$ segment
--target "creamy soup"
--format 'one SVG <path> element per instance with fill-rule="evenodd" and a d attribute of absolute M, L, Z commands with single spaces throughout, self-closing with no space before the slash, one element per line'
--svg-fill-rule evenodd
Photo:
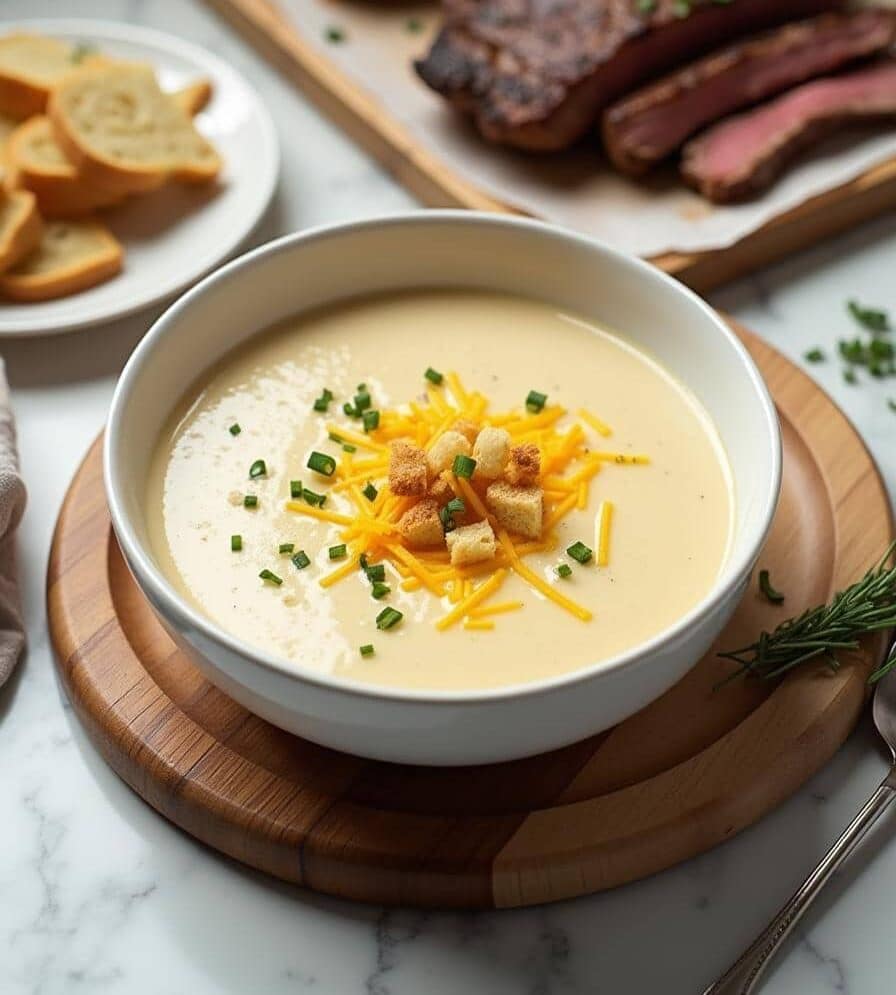
<path fill-rule="evenodd" d="M 709 592 L 725 560 L 732 531 L 733 499 L 729 468 L 714 426 L 696 399 L 648 355 L 618 335 L 540 302 L 488 293 L 428 291 L 365 299 L 287 322 L 227 357 L 185 396 L 158 442 L 147 487 L 151 544 L 162 569 L 179 591 L 210 619 L 244 641 L 322 673 L 398 688 L 471 689 L 513 685 L 583 668 L 635 646 L 671 625 Z M 435 425 L 435 406 L 456 404 L 445 376 L 451 370 L 459 376 L 466 399 L 481 395 L 482 421 L 494 418 L 540 447 L 545 523 L 563 513 L 537 542 L 514 539 L 526 568 L 546 587 L 579 607 L 578 615 L 548 597 L 506 560 L 497 591 L 454 625 L 436 625 L 496 573 L 490 563 L 479 563 L 466 580 L 454 579 L 445 546 L 418 554 L 441 586 L 434 594 L 397 561 L 368 550 L 368 566 L 383 562 L 379 581 L 351 560 L 357 542 L 348 523 L 410 498 L 388 498 L 387 470 L 353 472 L 346 464 L 366 466 L 386 457 L 388 426 L 414 423 L 410 402 Z M 379 427 L 343 412 L 362 383 L 366 410 L 383 414 Z M 581 436 L 573 462 L 548 472 L 546 458 Z M 312 451 L 331 456 L 340 469 L 330 478 L 306 466 Z M 402 615 L 393 628 L 379 629 L 376 620 L 387 607 Z M 330 439 L 334 424 L 363 444 Z M 325 587 L 320 581 L 342 567 L 343 578 Z M 364 439 L 383 439 L 374 450 L 365 449 Z M 478 517 L 467 506 L 459 522 Z M 421 430 L 417 444 L 438 429 Z M 319 510 L 340 520 L 311 517 Z"/>

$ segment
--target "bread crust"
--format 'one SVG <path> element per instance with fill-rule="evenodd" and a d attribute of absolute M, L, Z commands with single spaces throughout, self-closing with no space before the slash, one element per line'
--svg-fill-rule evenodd
<path fill-rule="evenodd" d="M 14 206 L 14 214 L 5 230 L 0 233 L 0 273 L 13 267 L 39 245 L 43 230 L 43 223 L 33 194 L 27 191 L 14 191 L 4 195 Z"/>

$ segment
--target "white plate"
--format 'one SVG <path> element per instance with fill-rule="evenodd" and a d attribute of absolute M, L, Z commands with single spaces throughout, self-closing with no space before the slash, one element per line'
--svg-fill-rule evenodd
<path fill-rule="evenodd" d="M 173 184 L 156 193 L 137 198 L 100 215 L 124 245 L 125 261 L 122 273 L 104 284 L 59 300 L 29 304 L 0 303 L 0 336 L 38 335 L 61 332 L 114 319 L 175 295 L 233 253 L 258 223 L 274 192 L 279 169 L 279 149 L 275 129 L 266 108 L 250 85 L 224 62 L 207 51 L 160 32 L 107 21 L 50 19 L 16 22 L 15 28 L 91 44 L 114 56 L 153 64 L 163 89 L 173 90 L 203 75 L 213 82 L 213 99 L 197 119 L 198 129 L 216 145 L 225 165 L 218 184 L 207 188 Z M 0 33 L 13 26 L 0 23 Z"/>

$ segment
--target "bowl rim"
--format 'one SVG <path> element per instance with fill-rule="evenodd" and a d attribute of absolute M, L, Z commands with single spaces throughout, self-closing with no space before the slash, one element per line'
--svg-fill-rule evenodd
<path fill-rule="evenodd" d="M 579 233 L 534 219 L 459 209 L 431 209 L 397 213 L 313 227 L 281 236 L 244 253 L 211 272 L 176 300 L 155 320 L 129 357 L 116 385 L 106 424 L 103 452 L 104 485 L 115 535 L 136 581 L 161 615 L 185 623 L 244 662 L 332 693 L 377 700 L 438 705 L 474 705 L 546 694 L 634 667 L 711 614 L 732 595 L 753 566 L 767 538 L 780 496 L 782 469 L 782 441 L 776 409 L 765 382 L 745 346 L 713 308 L 689 288 L 651 264 Z M 716 327 L 740 360 L 742 369 L 756 394 L 763 417 L 762 428 L 772 446 L 769 486 L 754 523 L 747 547 L 729 563 L 706 595 L 679 619 L 644 642 L 595 663 L 543 679 L 483 689 L 395 688 L 312 670 L 301 663 L 266 651 L 229 633 L 186 601 L 157 567 L 137 537 L 118 489 L 119 470 L 117 456 L 121 426 L 131 393 L 149 357 L 194 301 L 275 256 L 318 240 L 344 236 L 369 228 L 440 225 L 445 223 L 502 228 L 565 242 L 588 252 L 601 254 L 637 271 L 645 280 L 662 282 L 674 292 L 682 295 Z"/>

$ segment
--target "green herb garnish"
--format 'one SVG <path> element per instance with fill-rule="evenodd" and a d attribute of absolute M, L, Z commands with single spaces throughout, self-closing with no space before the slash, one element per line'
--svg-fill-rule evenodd
<path fill-rule="evenodd" d="M 249 473 L 250 479 L 258 479 L 267 475 L 267 469 L 265 461 L 262 458 L 253 462 L 250 468 Z"/>
<path fill-rule="evenodd" d="M 355 445 L 347 443 L 342 443 L 342 448 L 344 452 L 350 453 L 354 453 L 357 451 L 357 447 Z"/>
<path fill-rule="evenodd" d="M 803 664 L 821 657 L 832 670 L 839 668 L 838 651 L 860 649 L 859 637 L 896 627 L 896 567 L 893 563 L 896 543 L 892 543 L 880 560 L 858 581 L 834 595 L 830 602 L 811 609 L 796 617 L 783 622 L 772 631 L 763 631 L 755 643 L 719 655 L 737 664 L 737 669 L 729 679 L 748 674 L 767 680 L 775 679 Z M 869 682 L 874 683 L 896 666 L 896 653 L 892 653 L 886 662 L 871 675 Z"/>
<path fill-rule="evenodd" d="M 346 34 L 344 30 L 337 26 L 327 26 L 324 32 L 324 37 L 327 42 L 334 44 L 338 44 L 344 42 L 346 39 Z"/>
<path fill-rule="evenodd" d="M 302 498 L 303 490 L 302 482 L 298 480 L 290 480 L 290 495 L 292 499 L 297 500 Z"/>
<path fill-rule="evenodd" d="M 376 498 L 378 494 L 377 488 L 372 483 L 368 481 L 361 493 L 370 501 L 373 502 Z"/>
<path fill-rule="evenodd" d="M 374 655 L 374 646 L 371 644 L 365 644 L 360 647 L 360 653 L 362 657 L 368 657 Z"/>
<path fill-rule="evenodd" d="M 238 436 L 241 432 L 241 427 L 238 423 L 234 423 L 228 429 L 229 433 L 233 436 Z"/>
<path fill-rule="evenodd" d="M 769 570 L 760 570 L 758 581 L 760 591 L 765 598 L 772 603 L 779 604 L 785 600 L 784 594 L 778 591 L 771 585 Z"/>
<path fill-rule="evenodd" d="M 390 606 L 383 609 L 376 617 L 376 625 L 379 630 L 387 630 L 392 628 L 398 624 L 403 619 L 403 613 L 395 609 Z"/>
<path fill-rule="evenodd" d="M 368 433 L 378 428 L 380 419 L 380 412 L 377 410 L 369 410 L 364 412 L 362 417 L 364 432 Z"/>
<path fill-rule="evenodd" d="M 566 549 L 567 554 L 579 563 L 585 565 L 592 559 L 593 554 L 593 550 L 580 541 L 578 541 Z"/>
<path fill-rule="evenodd" d="M 846 369 L 843 373 L 843 379 L 847 384 L 854 385 L 858 383 L 858 378 L 854 370 L 850 369 Z"/>
<path fill-rule="evenodd" d="M 237 552 L 241 551 L 243 547 L 242 536 L 239 534 L 235 534 L 231 536 L 230 543 L 231 552 Z"/>
<path fill-rule="evenodd" d="M 572 574 L 572 569 L 567 563 L 560 563 L 555 569 L 556 574 L 562 579 L 568 579 Z"/>
<path fill-rule="evenodd" d="M 887 400 L 887 404 L 890 411 L 896 412 L 896 399 L 890 398 Z"/>
<path fill-rule="evenodd" d="M 476 467 L 476 461 L 470 457 L 462 454 L 455 455 L 452 467 L 452 471 L 455 476 L 467 479 L 471 479 Z"/>
<path fill-rule="evenodd" d="M 316 398 L 313 404 L 313 409 L 318 412 L 327 412 L 330 403 L 333 399 L 334 395 L 329 389 L 324 388 L 320 397 Z"/>
<path fill-rule="evenodd" d="M 542 412 L 547 400 L 547 395 L 543 393 L 534 390 L 530 390 L 526 398 L 525 405 L 530 412 L 537 413 Z"/>
<path fill-rule="evenodd" d="M 371 565 L 367 565 L 364 569 L 366 576 L 371 583 L 382 583 L 385 579 L 385 565 L 381 563 Z"/>
<path fill-rule="evenodd" d="M 354 397 L 354 408 L 357 414 L 360 414 L 370 408 L 372 403 L 370 393 L 365 389 L 359 391 Z"/>
<path fill-rule="evenodd" d="M 283 581 L 280 577 L 268 569 L 263 569 L 259 574 L 259 578 L 261 579 L 266 583 L 270 583 L 277 586 L 282 585 Z"/>
<path fill-rule="evenodd" d="M 377 600 L 380 600 L 391 592 L 391 588 L 387 584 L 380 582 L 374 582 L 371 591 L 372 597 Z"/>
<path fill-rule="evenodd" d="M 305 568 L 310 565 L 311 562 L 304 550 L 299 550 L 291 559 L 295 567 L 300 570 Z"/>
<path fill-rule="evenodd" d="M 335 560 L 343 558 L 347 555 L 347 547 L 345 543 L 333 546 L 328 548 L 329 560 Z"/>
<path fill-rule="evenodd" d="M 356 418 L 360 416 L 360 414 L 351 403 L 347 402 L 343 406 L 343 411 L 348 417 Z"/>
<path fill-rule="evenodd" d="M 315 472 L 328 477 L 334 474 L 336 467 L 336 461 L 332 456 L 315 451 L 310 454 L 306 466 Z"/>
<path fill-rule="evenodd" d="M 458 498 L 453 498 L 440 510 L 439 515 L 443 529 L 446 533 L 456 529 L 455 515 L 462 514 L 466 511 L 464 502 Z"/>
<path fill-rule="evenodd" d="M 280 555 L 290 554 L 294 551 L 295 545 L 291 543 L 281 543 L 278 548 L 278 551 Z"/>
<path fill-rule="evenodd" d="M 326 495 L 320 494 L 313 492 L 308 489 L 303 487 L 302 496 L 309 505 L 322 508 L 326 500 Z"/>
<path fill-rule="evenodd" d="M 258 505 L 258 499 L 257 495 L 249 494 L 245 494 L 243 498 L 243 506 L 246 508 L 256 508 Z"/>
<path fill-rule="evenodd" d="M 819 363 L 825 361 L 826 356 L 822 349 L 818 347 L 815 347 L 804 353 L 804 359 L 811 363 Z"/>
<path fill-rule="evenodd" d="M 881 309 L 863 307 L 856 300 L 852 299 L 847 302 L 847 308 L 850 314 L 856 322 L 872 332 L 879 333 L 890 331 L 889 317 L 887 312 Z"/>
<path fill-rule="evenodd" d="M 444 378 L 442 373 L 429 366 L 423 375 L 427 380 L 435 385 L 441 385 Z"/>

